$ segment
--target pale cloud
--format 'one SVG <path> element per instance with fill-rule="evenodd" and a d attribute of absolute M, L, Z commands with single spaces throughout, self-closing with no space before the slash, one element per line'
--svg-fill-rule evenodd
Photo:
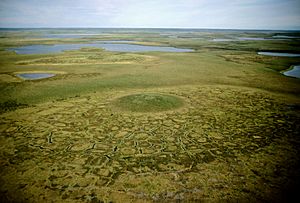
<path fill-rule="evenodd" d="M 264 29 L 300 29 L 300 0 L 194 0 L 83 0 L 54 0 L 50 1 L 46 0 L 0 0 L 0 26 L 3 27 L 180 27 L 203 28 L 241 28 Z"/>

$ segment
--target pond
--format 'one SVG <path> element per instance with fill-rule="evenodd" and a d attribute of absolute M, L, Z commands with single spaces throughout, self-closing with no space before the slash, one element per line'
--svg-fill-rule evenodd
<path fill-rule="evenodd" d="M 268 52 L 262 51 L 257 53 L 260 55 L 271 56 L 287 57 L 300 57 L 300 54 L 296 53 L 289 53 L 273 52 Z"/>
<path fill-rule="evenodd" d="M 238 40 L 243 41 L 259 41 L 272 40 L 272 39 L 263 38 L 259 37 L 239 37 Z"/>
<path fill-rule="evenodd" d="M 109 51 L 126 52 L 146 52 L 150 51 L 169 52 L 191 52 L 195 50 L 189 49 L 179 48 L 163 46 L 148 46 L 144 45 L 126 44 L 122 42 L 130 42 L 128 41 L 102 41 L 100 43 L 96 43 L 74 44 L 66 44 L 44 45 L 31 45 L 13 48 L 9 48 L 8 50 L 10 50 L 14 51 L 18 54 L 39 54 L 58 53 L 67 50 L 75 50 L 79 49 L 83 47 L 91 47 L 102 48 Z"/>
<path fill-rule="evenodd" d="M 226 38 L 216 38 L 211 40 L 211 41 L 218 42 L 231 42 L 246 41 L 261 41 L 272 40 L 276 40 L 274 39 L 265 38 L 255 37 L 239 37 L 237 38 L 232 39 Z"/>
<path fill-rule="evenodd" d="M 300 36 L 295 36 L 281 35 L 280 35 L 271 36 L 274 38 L 285 39 L 300 39 Z"/>
<path fill-rule="evenodd" d="M 127 40 L 107 40 L 103 41 L 95 41 L 98 43 L 107 43 L 105 44 L 110 43 L 116 44 L 121 43 L 121 44 L 125 43 L 129 44 L 128 43 L 136 42 L 137 41 Z"/>
<path fill-rule="evenodd" d="M 291 67 L 293 68 L 283 72 L 284 75 L 286 76 L 298 78 L 300 79 L 300 65 L 296 65 Z"/>
<path fill-rule="evenodd" d="M 220 38 L 214 38 L 216 39 L 212 39 L 211 41 L 216 42 L 227 42 L 236 41 L 234 39 L 230 39 Z"/>
<path fill-rule="evenodd" d="M 55 76 L 55 74 L 51 73 L 19 73 L 21 74 L 17 74 L 15 75 L 22 79 L 27 80 L 35 80 L 49 78 Z"/>
<path fill-rule="evenodd" d="M 83 38 L 85 37 L 96 36 L 100 34 L 45 34 L 47 35 L 42 35 L 41 38 L 52 38 L 56 39 L 57 37 L 57 39 L 62 38 Z"/>

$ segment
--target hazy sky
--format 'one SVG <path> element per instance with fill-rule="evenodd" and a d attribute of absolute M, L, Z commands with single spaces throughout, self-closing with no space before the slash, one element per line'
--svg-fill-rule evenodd
<path fill-rule="evenodd" d="M 300 29 L 300 0 L 0 0 L 0 27 L 147 27 L 206 28 L 228 28 L 251 29 Z"/>

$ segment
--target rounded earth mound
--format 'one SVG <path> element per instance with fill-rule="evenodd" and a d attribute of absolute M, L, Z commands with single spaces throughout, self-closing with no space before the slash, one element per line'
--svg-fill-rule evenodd
<path fill-rule="evenodd" d="M 169 95 L 154 93 L 141 93 L 143 94 L 138 94 L 128 95 L 117 99 L 114 104 L 117 107 L 123 110 L 131 111 L 136 112 L 153 112 L 166 111 L 178 108 L 182 106 L 183 104 L 183 100 L 177 97 Z"/>

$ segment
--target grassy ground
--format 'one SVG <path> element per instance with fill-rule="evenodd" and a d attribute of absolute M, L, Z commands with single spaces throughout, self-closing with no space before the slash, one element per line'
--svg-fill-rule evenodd
<path fill-rule="evenodd" d="M 55 39 L 39 38 L 38 31 L 33 38 L 25 38 L 33 33 L 28 33 L 1 34 L 0 44 L 1 132 L 0 142 L 1 192 L 3 201 L 36 202 L 167 202 L 180 201 L 184 202 L 203 201 L 280 202 L 288 200 L 297 194 L 296 189 L 299 183 L 299 125 L 300 117 L 299 80 L 281 75 L 279 71 L 287 69 L 290 65 L 300 63 L 299 58 L 270 57 L 257 55 L 256 50 L 270 50 L 299 52 L 299 40 L 223 42 L 211 42 L 212 38 L 241 37 L 271 37 L 271 33 L 217 33 L 205 32 L 171 33 L 178 38 L 172 38 L 153 32 L 114 32 L 81 39 Z M 100 49 L 88 48 L 56 54 L 32 55 L 18 55 L 4 48 L 29 44 L 84 43 L 93 40 L 135 40 L 142 44 L 168 45 L 197 49 L 192 53 L 127 53 L 109 52 Z M 15 72 L 42 71 L 61 73 L 52 78 L 34 81 L 25 81 L 15 77 Z"/>

